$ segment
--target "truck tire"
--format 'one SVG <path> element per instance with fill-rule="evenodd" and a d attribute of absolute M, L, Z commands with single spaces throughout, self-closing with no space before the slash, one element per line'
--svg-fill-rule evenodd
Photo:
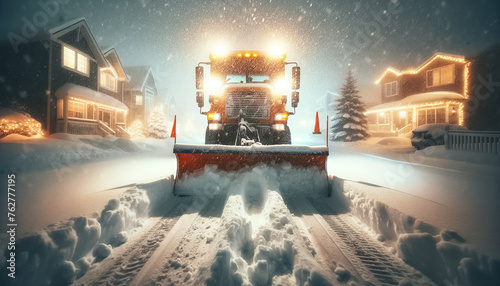
<path fill-rule="evenodd" d="M 220 144 L 219 138 L 219 134 L 218 131 L 209 130 L 207 126 L 205 138 L 205 144 Z"/>
<path fill-rule="evenodd" d="M 274 143 L 275 145 L 284 144 L 291 144 L 291 134 L 290 130 L 288 126 L 286 126 L 285 129 L 285 131 L 280 132 L 276 132 L 274 136 Z"/>

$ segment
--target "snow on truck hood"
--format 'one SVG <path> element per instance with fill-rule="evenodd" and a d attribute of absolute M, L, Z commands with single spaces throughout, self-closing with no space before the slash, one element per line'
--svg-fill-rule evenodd
<path fill-rule="evenodd" d="M 291 154 L 300 154 L 323 155 L 328 155 L 330 150 L 325 146 L 317 146 L 295 145 L 263 145 L 241 146 L 213 145 L 180 144 L 174 144 L 174 153 L 213 154 L 278 154 L 282 153 Z"/>

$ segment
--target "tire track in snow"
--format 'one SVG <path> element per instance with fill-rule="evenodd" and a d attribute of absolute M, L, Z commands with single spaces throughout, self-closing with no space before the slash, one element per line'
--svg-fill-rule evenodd
<path fill-rule="evenodd" d="M 147 236 L 140 245 L 134 247 L 134 251 L 130 254 L 130 258 L 119 266 L 118 270 L 115 269 L 113 275 L 106 285 L 124 285 L 129 283 L 143 267 L 155 251 L 159 246 L 161 241 L 165 238 L 167 234 L 179 220 L 179 216 L 175 218 L 167 218 L 160 221 L 149 231 Z"/>
<path fill-rule="evenodd" d="M 183 207 L 187 203 L 183 200 L 177 206 L 166 212 L 164 216 L 160 218 L 152 218 L 157 220 L 145 233 L 116 249 L 110 256 L 98 264 L 98 269 L 102 274 L 97 274 L 96 277 L 88 277 L 90 273 L 76 281 L 75 285 L 126 285 L 134 278 L 153 254 L 155 250 L 159 247 L 161 242 L 167 235 L 180 218 L 183 211 Z M 105 268 L 104 272 L 101 268 Z M 119 249 L 123 247 L 126 249 Z"/>
<path fill-rule="evenodd" d="M 218 195 L 209 199 L 197 197 L 193 197 L 193 205 L 197 206 L 198 211 L 187 213 L 180 218 L 147 261 L 134 278 L 126 285 L 157 285 L 164 282 L 168 285 L 182 285 L 189 284 L 196 269 L 193 259 L 201 257 L 206 253 L 198 253 L 199 245 L 204 238 L 192 234 L 196 232 L 204 231 L 199 229 L 205 221 L 209 221 L 209 225 L 214 224 L 214 217 L 220 216 L 224 207 L 226 199 L 226 195 Z M 207 238 L 205 243 L 210 244 L 212 239 Z"/>
<path fill-rule="evenodd" d="M 328 210 L 323 202 L 314 201 L 314 204 L 324 220 L 333 231 L 334 240 L 344 254 L 355 267 L 366 277 L 366 270 L 368 270 L 371 276 L 376 279 L 378 285 L 398 285 L 402 280 L 416 282 L 420 285 L 435 285 L 432 281 L 394 255 L 390 253 L 385 246 L 371 236 L 357 224 L 358 221 L 349 213 L 343 214 L 326 214 Z"/>

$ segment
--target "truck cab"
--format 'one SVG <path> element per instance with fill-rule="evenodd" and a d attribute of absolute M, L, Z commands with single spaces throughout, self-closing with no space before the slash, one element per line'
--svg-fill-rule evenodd
<path fill-rule="evenodd" d="M 300 69 L 296 63 L 285 62 L 286 54 L 269 54 L 262 51 L 248 50 L 238 50 L 227 53 L 209 53 L 210 62 L 200 62 L 196 68 L 196 75 L 197 101 L 201 113 L 207 117 L 207 125 L 205 137 L 205 144 L 239 145 L 249 145 L 257 143 L 265 145 L 286 144 L 291 144 L 291 137 L 288 122 L 289 115 L 293 115 L 299 101 L 300 75 Z M 287 85 L 285 78 L 285 67 L 288 63 L 295 65 L 292 69 L 291 102 L 294 112 L 290 112 L 286 110 L 287 97 L 286 93 Z M 208 94 L 209 110 L 205 112 L 201 111 L 205 101 L 204 96 L 206 91 Z M 210 76 L 205 82 L 204 66 L 208 66 L 210 70 Z"/>

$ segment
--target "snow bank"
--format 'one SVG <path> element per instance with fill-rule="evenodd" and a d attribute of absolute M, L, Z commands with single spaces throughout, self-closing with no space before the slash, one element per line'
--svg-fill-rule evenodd
<path fill-rule="evenodd" d="M 146 152 L 156 150 L 172 150 L 173 143 L 173 139 L 155 140 L 131 140 L 110 136 L 102 137 L 95 135 L 77 135 L 56 133 L 46 137 L 29 137 L 18 135 L 10 135 L 4 138 L 0 139 L 0 158 L 4 161 L 9 161 L 8 167 L 10 172 L 27 172 L 51 169 L 55 169 L 87 163 L 121 157 L 131 153 L 135 153 Z M 7 165 L 1 165 L 0 171 L 6 171 Z"/>
<path fill-rule="evenodd" d="M 163 180 L 142 186 L 147 189 L 134 187 L 126 191 L 120 198 L 110 200 L 99 216 L 95 214 L 91 217 L 78 217 L 51 225 L 41 232 L 18 239 L 16 246 L 16 279 L 7 278 L 6 266 L 3 258 L 0 273 L 0 285 L 68 285 L 86 273 L 93 263 L 97 263 L 110 255 L 114 248 L 128 241 L 130 231 L 137 227 L 141 226 L 144 220 L 157 205 L 164 202 L 172 191 L 172 181 Z M 4 255 L 9 255 L 6 248 Z"/>
<path fill-rule="evenodd" d="M 440 229 L 416 218 L 407 215 L 400 211 L 375 200 L 367 196 L 352 185 L 344 189 L 339 181 L 334 181 L 330 203 L 335 204 L 344 203 L 339 206 L 348 209 L 370 228 L 381 242 L 382 241 L 407 263 L 417 269 L 436 282 L 445 284 L 470 285 L 500 285 L 500 262 L 477 252 L 472 245 L 467 244 L 460 234 L 450 230 Z"/>

